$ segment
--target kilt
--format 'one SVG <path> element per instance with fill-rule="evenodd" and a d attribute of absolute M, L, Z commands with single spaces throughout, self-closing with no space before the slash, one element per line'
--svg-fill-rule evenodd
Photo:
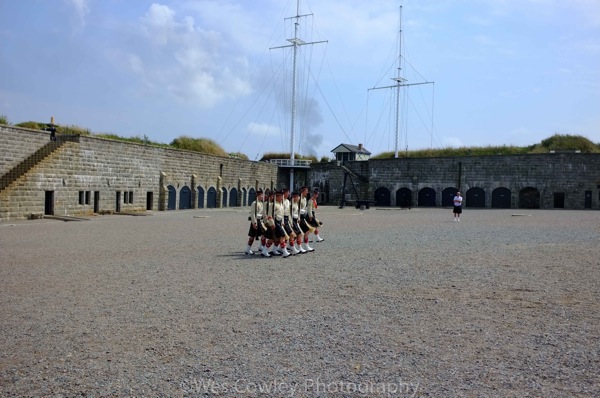
<path fill-rule="evenodd" d="M 307 224 L 308 221 L 305 215 L 302 215 L 300 216 L 299 225 L 303 233 L 305 233 L 309 231 L 309 228 Z"/>
<path fill-rule="evenodd" d="M 250 225 L 248 235 L 250 237 L 254 237 L 257 241 L 264 233 L 263 225 L 261 220 L 257 220 L 257 226 L 256 230 L 250 222 Z"/>
<path fill-rule="evenodd" d="M 298 236 L 303 234 L 303 232 L 301 228 L 300 229 L 299 220 L 297 219 L 293 219 L 292 224 L 291 226 L 294 233 Z"/>
<path fill-rule="evenodd" d="M 279 221 L 275 220 L 275 227 L 274 234 L 277 239 L 278 239 L 282 237 L 286 237 L 286 233 L 281 221 Z"/>
<path fill-rule="evenodd" d="M 317 228 L 320 226 L 316 218 L 313 214 L 312 220 L 306 219 L 307 223 L 309 223 L 312 227 Z"/>
<path fill-rule="evenodd" d="M 293 230 L 288 216 L 284 216 L 283 225 L 283 227 L 285 231 L 288 236 L 292 234 L 293 232 Z"/>

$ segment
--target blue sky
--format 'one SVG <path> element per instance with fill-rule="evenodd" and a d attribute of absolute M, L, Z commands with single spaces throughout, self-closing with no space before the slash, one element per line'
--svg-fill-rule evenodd
<path fill-rule="evenodd" d="M 299 37 L 306 43 L 324 40 L 328 43 L 300 46 L 297 59 L 297 110 L 294 152 L 326 157 L 339 143 L 362 144 L 375 154 L 396 149 L 395 89 L 368 90 L 391 85 L 398 72 L 397 56 L 402 47 L 402 76 L 409 83 L 435 82 L 401 88 L 398 139 L 399 150 L 447 147 L 501 145 L 532 145 L 554 134 L 578 134 L 600 143 L 600 1 L 596 0 L 300 0 L 300 14 L 313 14 L 299 19 Z M 57 123 L 82 127 L 98 133 L 146 137 L 165 144 L 182 135 L 211 138 L 229 152 L 241 152 L 256 160 L 265 152 L 290 152 L 292 52 L 290 48 L 276 49 L 294 36 L 293 19 L 285 19 L 296 14 L 297 0 L 134 0 L 0 0 L 0 114 L 7 116 L 10 122 L 49 121 L 52 115 Z M 403 43 L 397 44 L 401 27 Z M 402 4 L 402 25 L 398 24 Z"/>

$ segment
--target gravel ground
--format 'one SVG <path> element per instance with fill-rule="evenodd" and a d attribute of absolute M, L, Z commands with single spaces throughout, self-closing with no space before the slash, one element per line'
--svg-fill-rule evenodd
<path fill-rule="evenodd" d="M 229 209 L 162 212 L 145 217 L 101 216 L 78 222 L 48 220 L 0 222 L 0 395 L 4 397 L 204 397 L 597 397 L 600 393 L 600 211 L 465 210 L 461 223 L 452 222 L 451 209 L 370 209 L 362 212 L 352 208 L 319 207 L 324 242 L 314 243 L 315 252 L 285 259 L 243 255 L 247 230 L 246 211 Z"/>

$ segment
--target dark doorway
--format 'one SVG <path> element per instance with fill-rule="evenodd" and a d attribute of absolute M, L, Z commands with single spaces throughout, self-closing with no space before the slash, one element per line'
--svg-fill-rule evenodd
<path fill-rule="evenodd" d="M 387 188 L 383 187 L 382 187 L 375 189 L 374 195 L 375 205 L 378 206 L 390 206 L 391 204 L 391 197 L 390 192 Z"/>
<path fill-rule="evenodd" d="M 247 192 L 246 188 L 242 188 L 242 205 L 243 207 L 247 206 Z"/>
<path fill-rule="evenodd" d="M 184 186 L 180 191 L 179 205 L 179 209 L 181 210 L 186 209 L 190 209 L 192 204 L 191 191 L 190 187 Z"/>
<path fill-rule="evenodd" d="M 229 196 L 229 206 L 232 207 L 237 207 L 238 205 L 238 192 L 236 188 L 232 188 L 230 191 Z"/>
<path fill-rule="evenodd" d="M 256 199 L 256 193 L 254 189 L 255 188 L 250 188 L 248 196 L 248 205 L 252 204 Z"/>
<path fill-rule="evenodd" d="M 412 206 L 412 192 L 413 191 L 408 188 L 404 187 L 397 190 L 396 195 L 396 206 L 398 206 L 404 208 L 409 208 L 409 210 Z"/>
<path fill-rule="evenodd" d="M 419 191 L 418 198 L 418 204 L 419 206 L 430 207 L 435 207 L 436 205 L 436 193 L 434 189 L 433 188 L 425 187 L 427 188 L 423 188 Z"/>
<path fill-rule="evenodd" d="M 204 189 L 200 186 L 197 187 L 198 193 L 198 208 L 204 208 Z"/>
<path fill-rule="evenodd" d="M 565 193 L 563 192 L 554 192 L 554 208 L 564 208 L 565 198 Z"/>
<path fill-rule="evenodd" d="M 45 191 L 45 200 L 44 215 L 54 215 L 54 191 Z"/>
<path fill-rule="evenodd" d="M 584 207 L 587 209 L 591 209 L 592 207 L 592 191 L 585 191 L 585 200 Z"/>
<path fill-rule="evenodd" d="M 477 207 L 481 208 L 485 207 L 485 192 L 482 188 L 474 187 L 467 190 L 466 195 L 466 207 Z"/>
<path fill-rule="evenodd" d="M 499 187 L 494 189 L 492 193 L 492 199 L 491 208 L 511 208 L 511 190 L 507 188 L 503 187 Z"/>
<path fill-rule="evenodd" d="M 153 192 L 147 192 L 146 205 L 146 210 L 152 210 L 153 208 Z"/>
<path fill-rule="evenodd" d="M 167 187 L 168 191 L 168 203 L 167 210 L 176 210 L 176 195 L 177 197 L 175 186 L 174 188 L 171 184 Z"/>
<path fill-rule="evenodd" d="M 538 209 L 540 208 L 540 194 L 539 190 L 533 187 L 527 187 L 522 189 L 519 193 L 519 208 Z"/>
<path fill-rule="evenodd" d="M 121 191 L 117 191 L 116 194 L 115 208 L 115 212 L 119 213 L 121 210 Z"/>
<path fill-rule="evenodd" d="M 98 191 L 94 191 L 94 213 L 99 213 L 100 209 L 100 192 Z"/>
<path fill-rule="evenodd" d="M 216 190 L 214 187 L 210 187 L 207 192 L 207 208 L 216 208 L 217 206 L 217 199 Z"/>
<path fill-rule="evenodd" d="M 442 192 L 442 206 L 445 207 L 453 207 L 453 201 L 455 194 L 459 190 L 453 187 L 446 187 Z"/>

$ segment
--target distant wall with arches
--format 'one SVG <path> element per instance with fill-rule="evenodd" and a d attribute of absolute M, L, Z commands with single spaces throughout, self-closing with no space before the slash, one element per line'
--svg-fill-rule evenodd
<path fill-rule="evenodd" d="M 0 191 L 0 219 L 18 219 L 27 218 L 35 214 L 50 215 L 85 215 L 108 212 L 128 212 L 152 210 L 181 210 L 201 208 L 240 207 L 249 205 L 250 192 L 257 188 L 271 188 L 277 185 L 278 167 L 269 163 L 222 157 L 193 152 L 86 136 L 80 136 L 76 142 L 67 142 L 56 148 L 50 148 L 44 156 L 37 155 L 46 148 L 51 139 L 48 132 L 1 125 L 0 130 L 0 176 L 2 180 Z"/>
<path fill-rule="evenodd" d="M 324 187 L 330 204 L 340 204 L 342 197 L 351 202 L 355 198 L 354 189 L 364 200 L 371 200 L 379 207 L 410 207 L 414 206 L 431 207 L 450 207 L 455 194 L 459 189 L 464 199 L 463 205 L 467 208 L 590 209 L 600 209 L 600 154 L 587 154 L 571 152 L 541 154 L 430 158 L 373 159 L 368 161 L 343 163 L 349 173 L 336 162 L 312 165 L 309 177 L 311 184 Z"/>

